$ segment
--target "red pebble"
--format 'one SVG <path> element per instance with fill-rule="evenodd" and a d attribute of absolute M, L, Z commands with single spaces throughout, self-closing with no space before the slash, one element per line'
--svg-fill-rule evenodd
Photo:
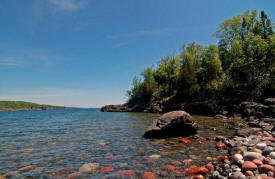
<path fill-rule="evenodd" d="M 135 171 L 133 170 L 119 170 L 118 173 L 124 175 L 135 175 Z"/>
<path fill-rule="evenodd" d="M 265 164 L 263 166 L 262 164 L 259 168 L 260 171 L 264 173 L 268 173 L 269 171 L 274 172 L 274 170 L 273 166 Z"/>
<path fill-rule="evenodd" d="M 67 179 L 73 179 L 78 178 L 81 174 L 81 172 L 74 172 L 76 173 L 72 173 L 67 176 Z"/>
<path fill-rule="evenodd" d="M 226 145 L 225 144 L 220 142 L 221 143 L 217 143 L 216 146 L 219 148 L 225 148 Z"/>
<path fill-rule="evenodd" d="M 266 164 L 267 164 L 271 161 L 273 160 L 269 157 L 267 157 L 263 159 L 263 163 Z"/>
<path fill-rule="evenodd" d="M 192 174 L 205 174 L 209 173 L 209 170 L 207 168 L 203 167 L 195 167 L 191 168 L 189 170 L 185 171 L 185 174 L 189 175 Z"/>
<path fill-rule="evenodd" d="M 263 141 L 273 141 L 271 142 L 275 141 L 275 138 L 273 137 L 266 137 L 261 140 Z"/>
<path fill-rule="evenodd" d="M 181 162 L 176 160 L 171 160 L 171 164 L 176 165 L 181 165 Z"/>
<path fill-rule="evenodd" d="M 263 153 L 262 150 L 258 149 L 254 148 L 256 149 L 253 149 L 253 151 L 261 154 Z"/>
<path fill-rule="evenodd" d="M 142 175 L 142 179 L 155 179 L 155 174 L 152 172 L 144 172 L 143 177 Z"/>
<path fill-rule="evenodd" d="M 175 170 L 175 167 L 171 165 L 165 165 L 164 168 L 165 169 L 169 171 L 171 171 Z"/>
<path fill-rule="evenodd" d="M 228 156 L 220 156 L 222 155 L 218 156 L 218 161 L 220 161 L 229 160 Z"/>
<path fill-rule="evenodd" d="M 178 170 L 174 170 L 174 174 L 176 175 L 180 175 L 182 173 Z"/>
<path fill-rule="evenodd" d="M 184 138 L 180 139 L 180 142 L 182 142 L 186 144 L 191 143 L 191 140 Z"/>
<path fill-rule="evenodd" d="M 258 159 L 254 159 L 253 162 L 254 163 L 259 166 L 260 165 L 264 164 L 263 163 L 262 161 Z"/>
<path fill-rule="evenodd" d="M 190 178 L 192 179 L 205 179 L 204 176 L 199 174 L 200 175 L 195 175 Z"/>
<path fill-rule="evenodd" d="M 112 167 L 101 167 L 100 172 L 103 173 L 107 173 L 112 171 L 115 169 Z"/>
<path fill-rule="evenodd" d="M 254 163 L 249 161 L 245 161 L 242 165 L 243 172 L 244 171 L 248 171 L 248 170 L 252 171 L 257 169 L 257 165 Z"/>

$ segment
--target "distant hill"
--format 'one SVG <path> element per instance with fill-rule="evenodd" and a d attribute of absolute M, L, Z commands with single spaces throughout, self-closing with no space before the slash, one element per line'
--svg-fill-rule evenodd
<path fill-rule="evenodd" d="M 34 103 L 30 102 L 18 101 L 0 101 L 0 111 L 10 111 L 27 110 L 47 110 L 60 109 L 64 109 L 67 107 L 63 106 L 58 106 L 39 104 Z"/>

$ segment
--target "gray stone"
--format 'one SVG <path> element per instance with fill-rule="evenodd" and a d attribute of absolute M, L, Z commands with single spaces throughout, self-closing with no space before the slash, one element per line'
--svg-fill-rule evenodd
<path fill-rule="evenodd" d="M 263 158 L 263 157 L 260 153 L 254 152 L 248 152 L 244 153 L 244 156 L 243 157 L 245 161 L 249 160 L 247 161 L 254 161 L 252 160 L 257 159 L 262 160 Z"/>
<path fill-rule="evenodd" d="M 258 143 L 256 146 L 256 148 L 263 150 L 267 145 L 264 143 Z"/>
<path fill-rule="evenodd" d="M 232 158 L 234 163 L 239 163 L 239 161 L 243 159 L 243 156 L 240 154 L 234 154 Z"/>
<path fill-rule="evenodd" d="M 272 159 L 275 159 L 275 152 L 272 152 L 269 154 Z"/>

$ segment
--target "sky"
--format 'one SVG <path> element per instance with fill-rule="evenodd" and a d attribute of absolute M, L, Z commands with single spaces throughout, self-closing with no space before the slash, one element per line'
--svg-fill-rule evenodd
<path fill-rule="evenodd" d="M 0 100 L 29 101 L 44 104 L 61 105 L 79 107 L 98 107 L 108 104 L 119 104 L 127 101 L 126 92 L 130 88 L 133 77 L 139 75 L 142 70 L 156 63 L 163 57 L 177 55 L 180 51 L 181 46 L 185 43 L 194 41 L 203 45 L 217 44 L 217 40 L 213 35 L 217 29 L 218 24 L 225 20 L 248 10 L 264 10 L 271 20 L 275 22 L 275 0 L 269 0 L 23 0 L 0 0 Z"/>

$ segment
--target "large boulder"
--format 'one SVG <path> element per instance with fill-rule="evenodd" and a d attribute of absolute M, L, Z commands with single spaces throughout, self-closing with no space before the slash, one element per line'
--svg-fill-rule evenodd
<path fill-rule="evenodd" d="M 196 133 L 198 126 L 197 124 L 191 115 L 184 111 L 173 111 L 164 114 L 158 119 L 154 121 L 152 125 L 148 128 L 144 135 L 145 138 L 164 138 L 174 136 L 187 136 Z"/>

